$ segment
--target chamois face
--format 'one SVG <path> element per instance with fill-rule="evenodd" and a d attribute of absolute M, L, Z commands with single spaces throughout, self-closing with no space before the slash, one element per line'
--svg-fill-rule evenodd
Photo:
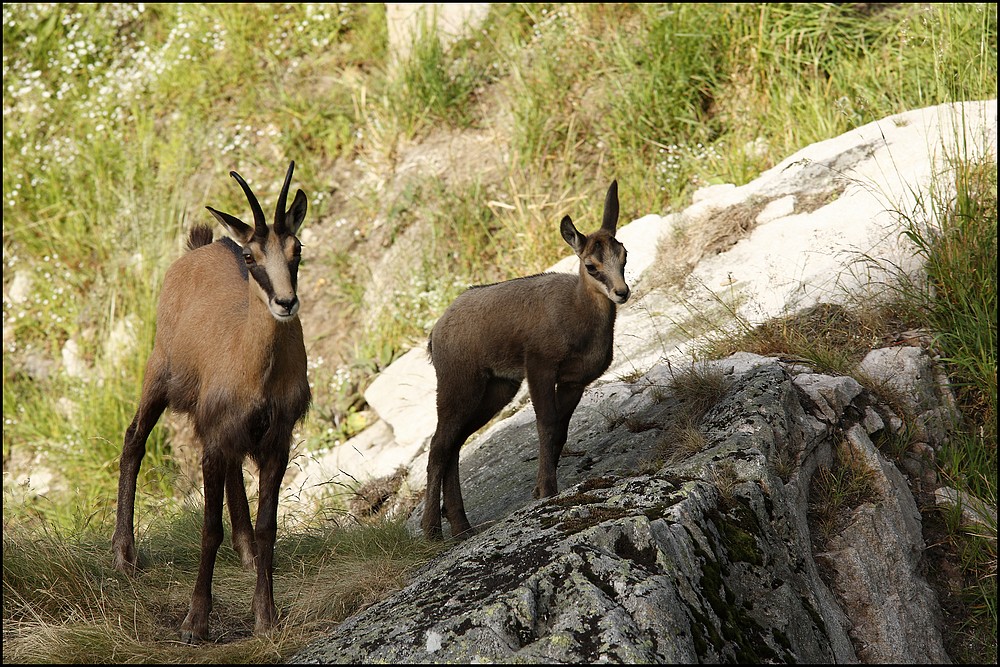
<path fill-rule="evenodd" d="M 604 294 L 614 303 L 620 305 L 625 303 L 630 295 L 630 290 L 624 278 L 624 272 L 627 256 L 626 248 L 615 238 L 619 212 L 617 181 L 613 181 L 606 196 L 602 227 L 587 237 L 577 230 L 569 216 L 564 217 L 561 223 L 561 234 L 581 260 L 581 279 L 589 282 L 594 289 Z"/>
<path fill-rule="evenodd" d="M 264 239 L 253 238 L 243 245 L 243 259 L 256 286 L 258 295 L 267 305 L 272 315 L 279 321 L 286 321 L 294 318 L 298 311 L 300 303 L 297 297 L 297 275 L 302 245 L 293 234 L 280 235 L 274 232 L 272 228 Z"/>
<path fill-rule="evenodd" d="M 585 279 L 592 282 L 597 289 L 601 291 L 613 302 L 620 305 L 625 303 L 630 295 L 630 290 L 624 278 L 624 271 L 627 255 L 625 247 L 611 235 L 600 230 L 587 237 L 584 252 L 580 255 L 581 263 L 586 274 Z"/>
<path fill-rule="evenodd" d="M 301 242 L 295 236 L 306 214 L 307 200 L 302 190 L 298 190 L 290 209 L 285 210 L 288 189 L 294 166 L 293 161 L 289 167 L 276 207 L 274 224 L 270 227 L 266 224 L 260 204 L 246 183 L 235 171 L 231 173 L 243 189 L 251 206 L 255 224 L 251 227 L 234 216 L 206 207 L 242 246 L 242 255 L 258 297 L 264 302 L 275 319 L 282 322 L 292 320 L 298 312 L 299 302 L 297 295 L 297 275 L 301 252 Z"/>

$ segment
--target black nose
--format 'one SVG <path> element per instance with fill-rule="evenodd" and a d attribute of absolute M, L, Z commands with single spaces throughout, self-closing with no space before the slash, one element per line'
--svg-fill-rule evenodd
<path fill-rule="evenodd" d="M 284 309 L 286 313 L 290 313 L 294 309 L 298 302 L 297 296 L 294 296 L 290 299 L 274 299 L 275 303 Z"/>
<path fill-rule="evenodd" d="M 627 287 L 615 290 L 615 295 L 620 298 L 623 303 L 627 300 L 630 294 L 630 289 Z"/>

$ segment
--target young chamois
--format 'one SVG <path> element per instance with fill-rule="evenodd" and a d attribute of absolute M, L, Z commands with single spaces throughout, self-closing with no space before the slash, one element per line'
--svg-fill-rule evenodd
<path fill-rule="evenodd" d="M 557 493 L 556 466 L 566 440 L 569 422 L 586 386 L 607 369 L 611 362 L 616 305 L 625 304 L 631 292 L 623 277 L 627 250 L 614 237 L 620 212 L 616 180 L 607 191 L 601 228 L 588 236 L 579 233 L 568 215 L 561 220 L 560 233 L 580 259 L 578 275 L 547 273 L 471 288 L 459 296 L 436 322 L 427 345 L 437 377 L 437 427 L 430 444 L 422 528 L 427 538 L 442 538 L 441 499 L 453 536 L 469 535 L 472 528 L 465 513 L 459 479 L 459 451 L 464 442 L 512 400 L 526 376 L 539 439 L 539 463 L 534 498 L 548 497 Z"/>
<path fill-rule="evenodd" d="M 273 226 L 268 226 L 259 202 L 242 177 L 230 171 L 248 198 L 254 220 L 252 227 L 233 216 L 206 206 L 232 237 L 212 242 L 212 230 L 205 225 L 192 228 L 188 241 L 189 251 L 169 266 L 159 299 L 154 346 L 146 367 L 138 409 L 125 435 L 121 459 L 116 524 L 112 542 L 115 568 L 128 571 L 138 566 L 133 529 L 136 482 L 148 435 L 166 407 L 190 415 L 203 449 L 202 465 L 205 501 L 201 557 L 190 608 L 181 626 L 182 639 L 189 643 L 207 637 L 213 573 L 217 552 L 223 538 L 222 506 L 225 493 L 232 524 L 232 544 L 247 569 L 256 567 L 257 581 L 252 605 L 257 633 L 268 630 L 277 619 L 273 595 L 273 561 L 279 489 L 288 462 L 293 426 L 306 414 L 310 401 L 306 357 L 296 292 L 301 245 L 295 235 L 306 215 L 307 198 L 299 189 L 289 209 L 284 209 L 294 166 L 291 162 L 278 198 Z M 252 525 L 244 483 L 242 462 L 248 456 L 255 461 L 260 473 L 256 529 Z"/>

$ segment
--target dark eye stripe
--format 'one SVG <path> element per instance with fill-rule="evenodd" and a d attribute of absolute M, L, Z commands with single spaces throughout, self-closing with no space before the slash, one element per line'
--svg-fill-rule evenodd
<path fill-rule="evenodd" d="M 260 264 L 256 264 L 250 267 L 250 272 L 253 277 L 267 296 L 270 298 L 274 296 L 274 291 L 272 283 L 268 274 L 264 266 Z"/>

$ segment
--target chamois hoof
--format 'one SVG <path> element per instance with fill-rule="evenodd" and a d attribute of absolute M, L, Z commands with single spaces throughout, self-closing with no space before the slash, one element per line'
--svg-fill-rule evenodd
<path fill-rule="evenodd" d="M 139 569 L 137 555 L 134 546 L 122 548 L 117 548 L 114 550 L 113 567 L 117 570 L 129 574 L 133 574 Z"/>
<path fill-rule="evenodd" d="M 181 642 L 188 645 L 196 645 L 202 642 L 206 637 L 201 636 L 191 630 L 181 630 Z"/>
<path fill-rule="evenodd" d="M 275 628 L 276 623 L 274 619 L 262 619 L 255 621 L 254 634 L 258 636 L 266 634 Z"/>
<path fill-rule="evenodd" d="M 207 619 L 197 622 L 192 620 L 192 612 L 189 612 L 181 626 L 180 632 L 181 636 L 181 641 L 186 644 L 193 645 L 205 640 L 208 636 L 208 624 Z"/>
<path fill-rule="evenodd" d="M 254 572 L 256 569 L 256 550 L 252 542 L 246 541 L 240 541 L 234 538 L 233 543 L 233 548 L 239 557 L 242 569 L 249 572 Z"/>
<path fill-rule="evenodd" d="M 439 526 L 437 527 L 424 527 L 422 528 L 425 539 L 432 541 L 443 541 L 443 529 Z"/>
<path fill-rule="evenodd" d="M 548 491 L 544 490 L 541 486 L 536 484 L 532 492 L 532 497 L 537 500 L 543 498 L 551 497 L 557 495 L 558 491 L 555 487 Z"/>

